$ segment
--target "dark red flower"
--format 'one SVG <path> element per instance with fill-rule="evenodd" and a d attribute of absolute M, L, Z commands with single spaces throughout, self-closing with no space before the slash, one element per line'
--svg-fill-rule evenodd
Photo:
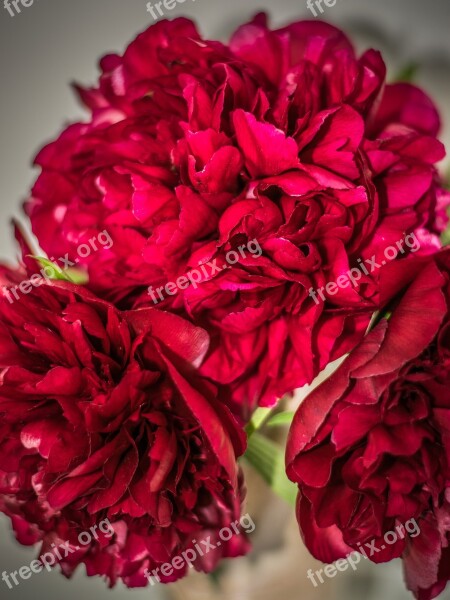
<path fill-rule="evenodd" d="M 120 578 L 130 587 L 146 585 L 145 569 L 151 571 L 204 539 L 217 540 L 220 529 L 239 519 L 244 490 L 235 458 L 244 451 L 243 433 L 217 398 L 216 388 L 198 376 L 197 369 L 208 348 L 208 333 L 175 315 L 151 308 L 122 312 L 78 286 L 64 282 L 43 282 L 16 300 L 11 293 L 0 298 L 0 509 L 11 518 L 18 540 L 25 545 L 42 541 L 42 552 L 53 552 L 51 544 L 69 542 L 73 552 L 59 563 L 68 577 L 79 563 L 85 563 L 88 575 L 102 574 L 112 585 Z M 249 549 L 244 535 L 234 537 L 193 563 L 198 570 L 211 571 L 221 557 L 238 556 Z M 114 531 L 76 550 L 78 536 L 107 519 Z M 187 571 L 186 564 L 169 576 L 159 575 L 165 583 L 182 577 Z"/>
<path fill-rule="evenodd" d="M 228 46 L 202 39 L 191 22 L 183 19 L 153 25 L 130 44 L 123 56 L 109 55 L 101 61 L 102 74 L 97 88 L 78 91 L 91 113 L 89 122 L 74 124 L 40 152 L 35 162 L 43 169 L 26 207 L 36 235 L 50 258 L 68 253 L 70 260 L 80 259 L 76 249 L 106 228 L 114 243 L 80 260 L 90 271 L 90 285 L 97 294 L 126 308 L 152 304 L 146 287 L 157 289 L 213 259 L 223 266 L 226 254 L 256 238 L 263 252 L 262 257 L 248 256 L 230 268 L 206 275 L 197 288 L 190 286 L 164 299 L 163 307 L 186 316 L 209 331 L 212 341 L 202 373 L 231 388 L 231 402 L 245 419 L 257 404 L 271 404 L 280 396 L 313 379 L 326 364 L 351 349 L 364 334 L 372 312 L 379 304 L 378 272 L 363 277 L 358 288 L 343 289 L 317 306 L 308 292 L 329 284 L 362 260 L 381 257 L 385 248 L 414 231 L 426 253 L 439 247 L 438 234 L 446 224 L 443 208 L 450 198 L 441 188 L 434 164 L 444 156 L 443 146 L 436 138 L 440 119 L 432 102 L 419 88 L 406 84 L 386 85 L 384 64 L 379 53 L 370 49 L 359 59 L 347 37 L 332 25 L 306 20 L 275 31 L 269 30 L 261 14 L 234 34 Z"/>
<path fill-rule="evenodd" d="M 309 549 L 319 559 L 330 562 L 374 540 L 378 550 L 368 557 L 376 563 L 403 555 L 408 586 L 420 600 L 429 600 L 442 590 L 450 576 L 448 568 L 450 532 L 450 350 L 450 247 L 424 263 L 418 260 L 418 276 L 408 288 L 389 318 L 381 321 L 330 378 L 309 395 L 296 414 L 289 435 L 286 458 L 288 476 L 299 485 L 297 513 L 302 533 Z M 412 538 L 398 536 L 396 542 L 386 545 L 382 537 L 412 519 L 416 520 L 421 534 Z"/>

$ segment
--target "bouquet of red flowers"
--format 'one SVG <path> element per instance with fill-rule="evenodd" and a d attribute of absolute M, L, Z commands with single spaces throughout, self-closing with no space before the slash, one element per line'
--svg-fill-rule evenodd
<path fill-rule="evenodd" d="M 358 58 L 345 33 L 321 21 L 302 21 L 271 31 L 263 14 L 236 30 L 228 44 L 203 39 L 190 20 L 161 21 L 140 34 L 122 54 L 102 57 L 98 84 L 92 88 L 74 87 L 89 114 L 86 121 L 70 125 L 35 157 L 41 172 L 24 207 L 40 250 L 17 225 L 14 231 L 23 256 L 17 268 L 1 266 L 0 329 L 0 510 L 9 516 L 21 544 L 42 543 L 41 567 L 58 563 L 67 577 L 83 562 L 89 575 L 103 575 L 112 586 L 119 578 L 130 587 L 178 580 L 191 568 L 211 573 L 222 558 L 244 555 L 249 549 L 244 479 L 237 459 L 243 454 L 288 501 L 296 487 L 273 476 L 284 450 L 257 430 L 265 423 L 290 423 L 292 414 L 279 412 L 279 400 L 314 380 L 330 362 L 341 359 L 339 368 L 307 397 L 293 417 L 286 452 L 286 475 L 298 486 L 297 515 L 303 539 L 313 555 L 327 563 L 364 550 L 375 563 L 403 557 L 407 586 L 421 600 L 435 598 L 450 578 L 450 250 L 441 246 L 450 197 L 435 165 L 446 155 L 438 136 L 441 121 L 433 102 L 422 90 L 408 83 L 386 83 L 386 68 L 380 53 L 371 49 Z M 420 535 L 387 536 L 414 522 Z"/>

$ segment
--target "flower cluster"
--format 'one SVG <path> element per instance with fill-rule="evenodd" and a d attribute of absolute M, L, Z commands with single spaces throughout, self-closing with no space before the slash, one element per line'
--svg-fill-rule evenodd
<path fill-rule="evenodd" d="M 450 576 L 448 565 L 450 490 L 450 247 L 435 255 L 425 266 L 418 265 L 420 272 L 407 289 L 388 319 L 383 319 L 365 338 L 336 372 L 307 398 L 297 413 L 291 428 L 287 449 L 287 472 L 291 479 L 299 484 L 297 515 L 306 544 L 315 557 L 328 562 L 347 555 L 360 544 L 372 540 L 380 541 L 388 530 L 412 518 L 417 519 L 422 535 L 413 539 L 400 539 L 392 546 L 379 545 L 382 549 L 370 558 L 376 563 L 403 556 L 407 584 L 420 600 L 429 600 L 442 590 Z"/>
<path fill-rule="evenodd" d="M 357 290 L 347 289 L 330 298 L 325 307 L 316 307 L 309 294 L 355 266 L 358 258 L 382 257 L 385 248 L 413 231 L 419 236 L 423 253 L 439 246 L 437 235 L 446 223 L 443 208 L 449 197 L 442 191 L 434 164 L 444 156 L 443 146 L 436 138 L 440 119 L 432 103 L 422 91 L 408 84 L 385 85 L 385 66 L 379 53 L 372 50 L 358 58 L 344 33 L 325 23 L 300 22 L 276 31 L 269 30 L 262 14 L 234 33 L 228 46 L 202 39 L 192 23 L 184 19 L 155 24 L 130 44 L 123 56 L 110 55 L 102 59 L 99 86 L 77 90 L 92 115 L 88 122 L 73 124 L 40 152 L 35 161 L 42 171 L 26 207 L 35 234 L 49 256 L 62 251 L 73 257 L 77 246 L 105 227 L 112 234 L 114 247 L 85 260 L 94 292 L 126 309 L 149 305 L 148 286 L 159 288 L 214 258 L 222 265 L 227 252 L 256 238 L 264 252 L 260 259 L 250 257 L 167 300 L 160 306 L 188 318 L 208 330 L 212 343 L 201 372 L 214 381 L 229 386 L 230 405 L 246 419 L 257 405 L 270 405 L 295 388 L 311 381 L 327 363 L 349 351 L 361 338 L 380 299 L 378 276 L 366 276 Z"/>
<path fill-rule="evenodd" d="M 0 474 L 1 510 L 11 517 L 19 541 L 26 544 L 42 541 L 45 549 L 58 540 L 74 540 L 80 532 L 108 517 L 116 535 L 73 553 L 61 566 L 68 575 L 82 559 L 90 574 L 103 574 L 113 583 L 120 577 L 130 586 L 145 584 L 144 569 L 153 570 L 190 545 L 193 537 L 199 540 L 209 534 L 213 540 L 219 529 L 239 518 L 243 487 L 235 459 L 246 447 L 242 432 L 218 398 L 214 387 L 193 373 L 209 346 L 207 333 L 175 315 L 150 309 L 122 312 L 76 285 L 51 281 L 12 305 L 4 298 L 0 299 L 0 321 L 3 376 L 0 383 L 1 443 Z M 208 556 L 209 565 L 195 564 L 198 569 L 211 570 L 221 556 L 236 556 L 246 551 L 247 543 L 243 536 L 221 545 L 220 552 Z"/>

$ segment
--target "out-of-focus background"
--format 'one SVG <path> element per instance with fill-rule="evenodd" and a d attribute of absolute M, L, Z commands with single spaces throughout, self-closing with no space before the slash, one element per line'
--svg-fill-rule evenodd
<path fill-rule="evenodd" d="M 54 137 L 66 122 L 83 118 L 83 111 L 77 104 L 69 86 L 73 80 L 88 84 L 97 77 L 97 59 L 107 51 L 120 50 L 140 31 L 153 22 L 144 0 L 35 0 L 34 4 L 13 17 L 0 5 L 0 141 L 0 256 L 13 258 L 15 254 L 9 223 L 11 216 L 20 216 L 20 207 L 36 175 L 31 165 L 32 158 L 43 143 Z M 248 471 L 248 511 L 257 526 L 251 537 L 255 550 L 246 558 L 226 562 L 215 580 L 195 573 L 183 582 L 168 586 L 157 586 L 141 590 L 127 590 L 121 585 L 111 591 L 99 579 L 88 579 L 81 569 L 70 582 L 57 572 L 37 574 L 11 591 L 0 579 L 0 598 L 31 600 L 37 598 L 74 600 L 85 594 L 96 599 L 167 600 L 261 600 L 279 598 L 286 600 L 383 600 L 400 600 L 410 598 L 403 586 L 400 561 L 376 566 L 364 559 L 355 571 L 343 572 L 315 588 L 305 575 L 308 569 L 318 570 L 323 566 L 309 556 L 300 539 L 293 511 L 266 488 L 257 475 Z M 435 98 L 443 117 L 443 139 L 450 149 L 450 0 L 337 0 L 335 7 L 324 8 L 323 18 L 344 28 L 352 36 L 360 51 L 372 46 L 382 50 L 392 79 L 406 66 L 415 63 L 418 68 L 415 80 Z M 194 19 L 206 37 L 226 40 L 234 28 L 260 10 L 268 11 L 275 26 L 296 19 L 314 18 L 303 0 L 186 0 L 166 15 L 170 18 L 183 15 Z M 29 563 L 36 557 L 36 549 L 20 547 L 14 540 L 8 520 L 0 515 L 0 572 L 12 572 Z M 450 588 L 441 598 L 450 600 Z M 445 161 L 441 168 L 448 169 L 449 162 Z"/>

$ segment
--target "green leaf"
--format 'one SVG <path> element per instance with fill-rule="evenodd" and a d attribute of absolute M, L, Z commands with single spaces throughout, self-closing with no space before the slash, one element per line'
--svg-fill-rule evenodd
<path fill-rule="evenodd" d="M 419 68 L 419 64 L 415 62 L 410 62 L 412 63 L 407 64 L 399 71 L 394 79 L 394 82 L 407 82 L 409 83 L 414 81 L 416 77 Z"/>
<path fill-rule="evenodd" d="M 69 277 L 69 281 L 75 284 L 80 285 L 87 285 L 89 282 L 89 276 L 87 272 L 81 269 L 77 268 L 71 268 L 67 268 L 64 272 Z"/>
<path fill-rule="evenodd" d="M 297 486 L 288 480 L 285 471 L 285 460 L 283 448 L 271 440 L 266 438 L 258 432 L 254 432 L 248 441 L 248 446 L 244 457 L 248 463 L 252 465 L 276 494 L 295 507 L 297 492 Z"/>
<path fill-rule="evenodd" d="M 366 335 L 376 327 L 381 321 L 385 319 L 385 320 L 389 321 L 392 315 L 392 311 L 391 311 L 386 308 L 386 309 L 377 311 L 373 314 L 370 322 L 368 327 L 366 331 Z"/>
<path fill-rule="evenodd" d="M 268 408 L 259 407 L 254 412 L 250 421 L 246 427 L 246 432 L 248 437 L 251 437 L 255 431 L 257 431 L 264 423 L 267 418 L 270 414 L 272 409 Z"/>
<path fill-rule="evenodd" d="M 72 282 L 70 278 L 59 266 L 48 259 L 44 257 L 29 255 L 32 258 L 38 262 L 40 266 L 49 268 L 53 271 L 52 275 L 48 278 L 55 280 L 62 280 Z"/>
<path fill-rule="evenodd" d="M 64 270 L 55 263 L 44 257 L 39 256 L 27 255 L 37 261 L 42 268 L 46 267 L 52 270 L 53 272 L 48 279 L 65 281 L 80 285 L 86 285 L 89 281 L 89 277 L 86 271 L 76 268 L 69 268 Z"/>
<path fill-rule="evenodd" d="M 218 590 L 220 590 L 220 579 L 222 575 L 225 571 L 225 567 L 223 563 L 219 563 L 218 565 L 212 572 L 208 573 L 208 576 L 213 586 Z"/>
<path fill-rule="evenodd" d="M 265 425 L 272 427 L 273 426 L 290 425 L 292 422 L 295 413 L 290 411 L 279 413 L 270 418 Z"/>

